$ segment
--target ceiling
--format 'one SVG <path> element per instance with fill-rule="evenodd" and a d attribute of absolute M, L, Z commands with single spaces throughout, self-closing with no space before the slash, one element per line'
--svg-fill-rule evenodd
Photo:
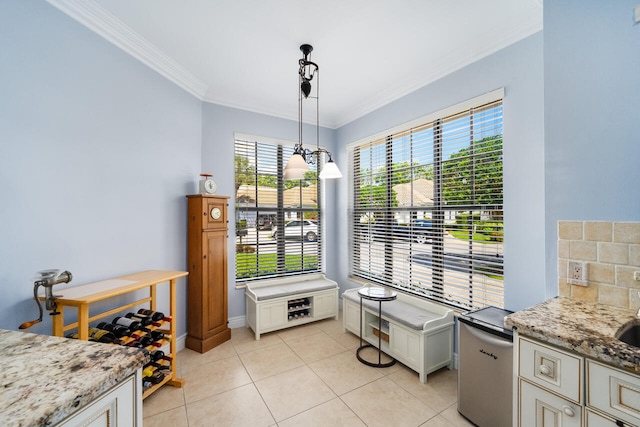
<path fill-rule="evenodd" d="M 298 73 L 299 45 L 307 43 L 314 47 L 310 59 L 319 65 L 321 78 L 319 123 L 330 128 L 337 128 L 450 73 L 497 51 L 542 29 L 542 0 L 319 0 L 315 1 L 283 0 L 46 0 L 53 5 L 158 71 L 203 101 L 286 118 L 297 120 Z M 304 121 L 315 122 L 314 115 Z"/>

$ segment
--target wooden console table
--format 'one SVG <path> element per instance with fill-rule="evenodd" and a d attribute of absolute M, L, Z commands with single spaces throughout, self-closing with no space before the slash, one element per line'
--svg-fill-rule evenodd
<path fill-rule="evenodd" d="M 167 375 L 163 381 L 151 387 L 143 393 L 144 399 L 166 383 L 181 388 L 184 384 L 184 379 L 177 378 L 176 365 L 176 338 L 177 334 L 176 317 L 176 289 L 177 279 L 188 275 L 188 272 L 180 271 L 150 270 L 65 289 L 53 289 L 56 297 L 57 310 L 60 314 L 52 316 L 52 335 L 62 337 L 65 331 L 77 328 L 79 339 L 88 341 L 88 333 L 89 323 L 118 314 L 125 310 L 148 303 L 150 310 L 156 311 L 156 286 L 167 281 L 170 287 L 170 312 L 165 314 L 173 319 L 168 330 L 162 330 L 170 343 L 170 353 L 174 360 L 171 364 L 171 375 Z M 90 304 L 136 291 L 149 288 L 149 296 L 118 306 L 113 309 L 96 314 L 90 316 L 89 309 Z M 65 307 L 77 307 L 78 321 L 64 325 L 64 320 Z M 44 296 L 40 294 L 39 299 L 44 300 Z"/>

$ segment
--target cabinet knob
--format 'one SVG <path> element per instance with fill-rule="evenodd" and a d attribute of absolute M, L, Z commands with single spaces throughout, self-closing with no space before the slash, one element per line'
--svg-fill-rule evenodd
<path fill-rule="evenodd" d="M 539 369 L 542 375 L 549 376 L 552 374 L 552 369 L 546 365 L 542 364 Z"/>
<path fill-rule="evenodd" d="M 206 259 L 207 257 L 207 255 L 203 255 L 203 259 Z"/>
<path fill-rule="evenodd" d="M 574 417 L 575 415 L 575 411 L 571 407 L 567 405 L 563 405 L 562 409 L 565 414 L 569 417 Z"/>

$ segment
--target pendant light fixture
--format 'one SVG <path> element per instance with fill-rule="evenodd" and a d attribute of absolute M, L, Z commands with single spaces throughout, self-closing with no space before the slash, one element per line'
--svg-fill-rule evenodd
<path fill-rule="evenodd" d="M 331 153 L 319 146 L 319 69 L 318 65 L 309 59 L 313 47 L 308 44 L 304 44 L 299 47 L 303 54 L 303 58 L 299 59 L 298 116 L 298 143 L 294 146 L 294 151 L 287 164 L 284 171 L 284 180 L 299 180 L 304 178 L 304 174 L 310 170 L 308 165 L 321 161 L 321 153 L 326 153 L 329 159 L 322 169 L 319 175 L 319 179 L 328 179 L 341 178 L 342 175 L 334 161 L 332 160 Z M 310 97 L 316 100 L 316 150 L 312 151 L 303 147 L 302 140 L 303 117 L 302 112 L 303 100 L 308 99 L 312 91 L 312 86 L 311 81 L 316 77 L 315 88 L 315 96 Z"/>

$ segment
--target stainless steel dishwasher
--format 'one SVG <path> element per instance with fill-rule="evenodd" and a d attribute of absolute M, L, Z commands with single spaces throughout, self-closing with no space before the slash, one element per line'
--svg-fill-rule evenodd
<path fill-rule="evenodd" d="M 487 307 L 458 317 L 458 412 L 479 427 L 508 427 L 512 426 L 513 350 L 513 332 L 503 328 L 504 317 L 513 312 L 495 307 Z"/>

